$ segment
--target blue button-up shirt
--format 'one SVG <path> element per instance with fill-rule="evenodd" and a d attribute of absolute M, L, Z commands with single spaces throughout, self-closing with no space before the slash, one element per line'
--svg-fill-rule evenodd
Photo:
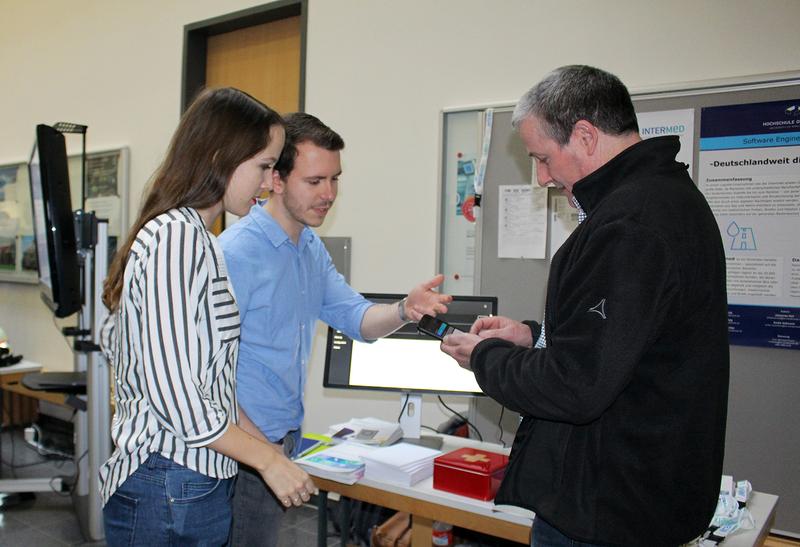
<path fill-rule="evenodd" d="M 360 330 L 364 313 L 372 304 L 351 288 L 336 270 L 322 241 L 310 228 L 304 227 L 296 246 L 283 229 L 261 205 L 254 205 L 248 215 L 223 232 L 220 238 L 241 317 L 241 335 L 236 388 L 239 405 L 259 429 L 272 441 L 279 441 L 288 432 L 299 428 L 303 420 L 304 410 L 302 399 L 315 322 L 318 318 L 356 340 L 362 340 Z"/>

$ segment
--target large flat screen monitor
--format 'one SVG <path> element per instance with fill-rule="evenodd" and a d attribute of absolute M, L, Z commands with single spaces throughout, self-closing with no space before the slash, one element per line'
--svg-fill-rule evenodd
<path fill-rule="evenodd" d="M 406 325 L 391 335 L 371 343 L 357 342 L 329 326 L 323 383 L 324 387 L 448 395 L 483 395 L 473 373 L 460 367 L 455 360 L 441 351 L 439 341 L 417 331 L 415 323 Z M 467 331 L 476 318 L 483 315 L 495 315 L 497 311 L 497 297 L 469 296 L 456 296 L 449 306 L 448 313 L 438 316 L 458 329 Z M 375 303 L 395 303 L 405 295 L 395 294 L 363 294 L 366 298 Z"/>
<path fill-rule="evenodd" d="M 78 311 L 81 306 L 80 273 L 71 197 L 65 140 L 63 134 L 50 126 L 39 124 L 36 129 L 37 138 L 29 164 L 34 232 L 36 243 L 40 287 L 43 300 L 57 317 L 66 317 Z"/>

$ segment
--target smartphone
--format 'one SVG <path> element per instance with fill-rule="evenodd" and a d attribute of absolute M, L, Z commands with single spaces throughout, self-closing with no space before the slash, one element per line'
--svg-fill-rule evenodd
<path fill-rule="evenodd" d="M 438 339 L 442 340 L 445 336 L 454 332 L 460 332 L 459 330 L 444 321 L 426 314 L 422 316 L 417 325 L 418 331 Z"/>
<path fill-rule="evenodd" d="M 333 434 L 332 439 L 332 444 L 337 444 L 343 441 L 351 436 L 355 431 L 349 428 L 345 427 Z"/>

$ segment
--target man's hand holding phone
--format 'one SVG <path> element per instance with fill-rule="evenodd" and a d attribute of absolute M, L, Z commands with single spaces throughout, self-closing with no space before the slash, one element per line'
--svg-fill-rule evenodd
<path fill-rule="evenodd" d="M 475 345 L 482 339 L 473 334 L 464 333 L 443 320 L 426 315 L 423 315 L 418 323 L 417 327 L 419 331 L 442 341 L 441 347 L 442 351 L 454 358 L 460 366 L 469 370 L 470 357 Z"/>
<path fill-rule="evenodd" d="M 472 353 L 476 345 L 484 339 L 474 334 L 461 332 L 456 330 L 451 334 L 447 335 L 443 340 L 440 347 L 441 350 L 455 359 L 461 367 L 471 371 L 470 362 Z"/>
<path fill-rule="evenodd" d="M 421 332 L 437 339 L 441 340 L 446 336 L 455 332 L 461 332 L 450 324 L 440 319 L 424 314 L 419 320 L 417 324 L 417 329 Z"/>
<path fill-rule="evenodd" d="M 460 366 L 468 370 L 472 352 L 477 344 L 487 338 L 500 338 L 521 346 L 529 347 L 533 345 L 532 334 L 530 328 L 524 324 L 506 317 L 498 316 L 480 317 L 472 326 L 469 333 L 463 333 L 442 320 L 425 315 L 420 320 L 418 324 L 419 331 L 442 340 L 441 350 L 456 360 Z"/>
<path fill-rule="evenodd" d="M 478 335 L 481 339 L 490 338 L 500 338 L 524 347 L 532 347 L 533 343 L 531 329 L 526 325 L 522 323 L 503 316 L 490 316 L 477 319 L 470 329 L 470 333 Z"/>

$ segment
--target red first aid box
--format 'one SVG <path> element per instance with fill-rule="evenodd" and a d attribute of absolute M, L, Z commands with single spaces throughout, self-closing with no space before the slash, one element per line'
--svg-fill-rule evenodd
<path fill-rule="evenodd" d="M 461 448 L 440 456 L 434 459 L 433 488 L 486 501 L 493 499 L 504 476 L 509 456 L 472 448 Z"/>

